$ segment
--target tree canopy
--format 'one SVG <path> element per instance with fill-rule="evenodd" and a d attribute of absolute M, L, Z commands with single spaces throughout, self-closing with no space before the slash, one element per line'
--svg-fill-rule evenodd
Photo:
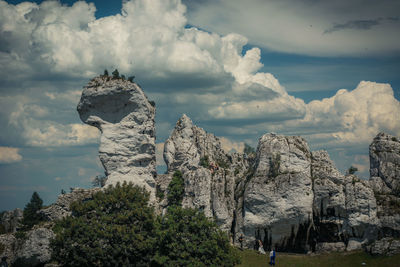
<path fill-rule="evenodd" d="M 42 200 L 37 192 L 34 192 L 31 197 L 30 202 L 26 204 L 26 205 L 23 212 L 23 218 L 21 222 L 25 231 L 33 227 L 33 225 L 37 224 L 38 223 L 43 219 L 42 215 L 37 212 L 42 208 L 43 202 L 43 200 Z"/>

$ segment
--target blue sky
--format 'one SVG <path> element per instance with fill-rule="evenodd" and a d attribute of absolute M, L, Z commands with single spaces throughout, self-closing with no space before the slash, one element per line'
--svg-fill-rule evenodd
<path fill-rule="evenodd" d="M 70 187 L 90 187 L 92 178 L 103 173 L 97 154 L 99 135 L 97 130 L 82 123 L 76 111 L 81 89 L 92 76 L 102 73 L 106 67 L 111 72 L 115 67 L 127 75 L 133 74 L 147 95 L 157 103 L 156 125 L 157 129 L 158 167 L 161 172 L 164 168 L 161 155 L 163 143 L 183 112 L 189 115 L 196 124 L 221 137 L 225 149 L 241 150 L 245 142 L 255 146 L 262 134 L 269 132 L 291 135 L 301 135 L 307 140 L 312 150 L 326 149 L 340 170 L 344 171 L 352 164 L 358 167 L 363 178 L 368 178 L 368 145 L 379 130 L 400 136 L 400 77 L 399 16 L 400 2 L 387 0 L 382 1 L 362 0 L 329 2 L 312 0 L 253 1 L 225 0 L 213 1 L 138 0 L 134 1 L 92 1 L 88 2 L 64 1 L 42 2 L 0 1 L 0 72 L 9 74 L 0 76 L 0 122 L 3 126 L 0 135 L 0 210 L 23 208 L 34 191 L 38 192 L 47 204 L 54 202 L 61 189 L 68 191 Z"/>

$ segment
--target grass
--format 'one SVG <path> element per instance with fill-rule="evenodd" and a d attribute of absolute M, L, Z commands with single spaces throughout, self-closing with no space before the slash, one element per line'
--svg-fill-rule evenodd
<path fill-rule="evenodd" d="M 276 266 L 289 267 L 333 267 L 337 266 L 341 267 L 350 266 L 362 266 L 389 267 L 400 266 L 400 255 L 390 256 L 372 256 L 360 251 L 356 252 L 331 253 L 327 254 L 313 255 L 289 254 L 276 252 Z M 239 251 L 239 253 L 242 263 L 236 267 L 254 267 L 271 266 L 267 263 L 269 262 L 268 251 L 266 255 L 262 255 L 252 250 Z"/>

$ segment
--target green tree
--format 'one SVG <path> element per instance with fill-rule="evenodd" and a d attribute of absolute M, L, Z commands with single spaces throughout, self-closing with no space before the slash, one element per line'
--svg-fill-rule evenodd
<path fill-rule="evenodd" d="M 74 202 L 71 206 L 73 216 L 65 218 L 57 223 L 53 229 L 56 234 L 55 239 L 50 243 L 53 250 L 53 258 L 63 266 L 147 266 L 154 254 L 155 246 L 155 217 L 153 208 L 148 205 L 149 195 L 143 188 L 124 183 L 123 185 L 118 184 L 114 187 L 110 186 L 104 190 L 94 194 L 92 199 L 85 202 Z"/>
<path fill-rule="evenodd" d="M 43 200 L 42 200 L 37 192 L 34 192 L 31 198 L 29 203 L 27 203 L 24 209 L 23 214 L 23 220 L 22 218 L 21 223 L 23 226 L 23 230 L 27 230 L 32 228 L 32 226 L 38 223 L 43 220 L 43 219 L 42 215 L 37 212 L 42 208 L 43 202 Z"/>
<path fill-rule="evenodd" d="M 105 68 L 103 76 L 109 76 L 108 70 L 106 69 Z"/>
<path fill-rule="evenodd" d="M 358 169 L 359 168 L 352 166 L 348 169 L 348 174 L 356 174 L 354 173 L 358 171 Z"/>
<path fill-rule="evenodd" d="M 128 81 L 133 82 L 133 81 L 135 78 L 135 76 L 129 76 L 128 79 Z"/>
<path fill-rule="evenodd" d="M 120 78 L 119 73 L 117 69 L 116 69 L 112 72 L 113 78 L 113 79 L 117 79 Z"/>
<path fill-rule="evenodd" d="M 95 188 L 96 186 L 100 187 L 104 187 L 106 183 L 107 179 L 107 177 L 106 176 L 98 175 L 92 180 L 92 184 Z"/>
<path fill-rule="evenodd" d="M 158 244 L 157 250 L 152 262 L 152 266 L 235 266 L 240 260 L 228 240 L 227 234 L 221 231 L 214 222 L 205 217 L 204 213 L 193 209 L 184 209 L 178 206 L 171 206 L 164 217 L 160 217 L 157 236 Z"/>
<path fill-rule="evenodd" d="M 184 194 L 184 180 L 181 171 L 180 172 L 179 170 L 174 172 L 173 177 L 169 185 L 168 186 L 168 192 L 167 196 L 168 204 L 171 206 L 176 205 L 180 206 L 182 202 Z"/>

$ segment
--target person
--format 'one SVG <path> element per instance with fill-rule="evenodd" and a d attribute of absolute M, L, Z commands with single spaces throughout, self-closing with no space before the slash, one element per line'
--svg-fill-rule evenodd
<path fill-rule="evenodd" d="M 243 249 L 243 244 L 244 238 L 242 233 L 239 238 L 240 248 L 242 251 Z"/>
<path fill-rule="evenodd" d="M 275 255 L 276 257 L 275 251 L 273 248 L 270 252 L 270 265 L 274 266 L 275 264 Z"/>
<path fill-rule="evenodd" d="M 0 267 L 8 267 L 7 261 L 7 257 L 3 256 L 5 257 L 2 257 L 2 259 L 0 263 Z"/>
<path fill-rule="evenodd" d="M 266 254 L 265 249 L 264 251 L 263 245 L 261 240 L 258 240 L 259 247 L 258 250 L 260 254 Z"/>

